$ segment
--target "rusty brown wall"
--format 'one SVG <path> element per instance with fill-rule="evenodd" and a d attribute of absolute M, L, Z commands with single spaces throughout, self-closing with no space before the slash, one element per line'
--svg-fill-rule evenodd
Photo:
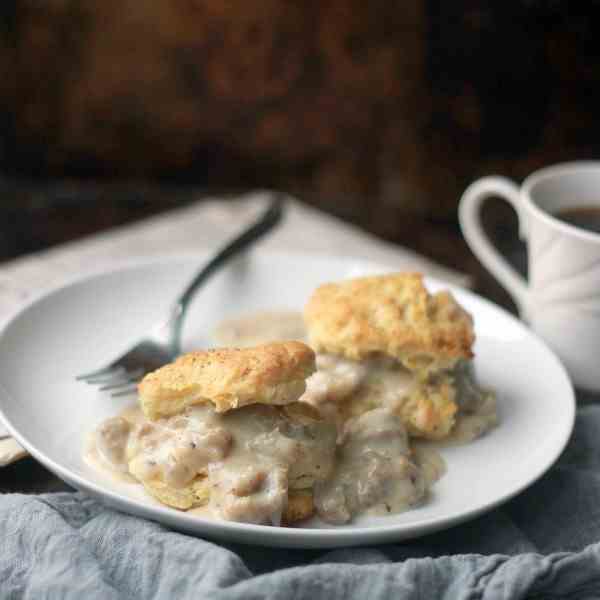
<path fill-rule="evenodd" d="M 481 173 L 499 171 L 519 177 L 544 162 L 599 155 L 600 146 L 600 70 L 597 28 L 598 4 L 547 1 L 480 2 L 431 0 L 330 0 L 233 2 L 224 0 L 171 0 L 167 3 L 136 0 L 5 0 L 0 10 L 0 169 L 12 173 L 114 177 L 166 177 L 225 186 L 267 185 L 289 189 L 322 206 L 395 237 L 415 219 L 452 219 L 458 196 L 468 181 Z"/>

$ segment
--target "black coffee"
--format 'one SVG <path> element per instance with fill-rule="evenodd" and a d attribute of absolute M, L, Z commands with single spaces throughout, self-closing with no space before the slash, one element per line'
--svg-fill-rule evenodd
<path fill-rule="evenodd" d="M 554 214 L 554 216 L 567 223 L 591 232 L 600 233 L 600 206 L 589 206 L 581 205 L 562 210 Z"/>

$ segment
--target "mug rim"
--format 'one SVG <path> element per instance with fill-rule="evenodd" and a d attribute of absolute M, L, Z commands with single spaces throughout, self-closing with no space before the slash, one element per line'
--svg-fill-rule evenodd
<path fill-rule="evenodd" d="M 596 171 L 600 180 L 600 161 L 590 160 L 582 160 L 555 164 L 537 170 L 526 177 L 521 186 L 521 195 L 527 204 L 529 209 L 540 219 L 544 221 L 548 224 L 567 234 L 573 235 L 583 240 L 596 243 L 600 243 L 600 233 L 588 231 L 565 222 L 557 218 L 552 214 L 539 207 L 532 197 L 531 193 L 533 188 L 542 181 L 551 177 L 561 176 L 574 171 Z"/>

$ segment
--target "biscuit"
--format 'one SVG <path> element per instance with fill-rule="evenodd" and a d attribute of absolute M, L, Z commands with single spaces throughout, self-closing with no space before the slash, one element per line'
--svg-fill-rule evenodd
<path fill-rule="evenodd" d="M 315 511 L 312 491 L 308 490 L 291 490 L 288 495 L 288 500 L 282 515 L 282 525 L 289 525 L 309 518 L 313 515 Z"/>
<path fill-rule="evenodd" d="M 458 407 L 456 400 L 456 389 L 450 376 L 445 376 L 426 381 L 416 380 L 404 397 L 400 398 L 392 405 L 388 405 L 389 409 L 399 416 L 411 437 L 438 440 L 447 437 L 453 428 Z M 371 383 L 367 383 L 339 404 L 340 416 L 343 422 L 350 418 L 360 416 L 366 412 L 387 405 L 382 399 L 381 391 L 378 385 Z"/>
<path fill-rule="evenodd" d="M 146 491 L 155 498 L 165 505 L 182 510 L 187 510 L 201 506 L 206 505 L 210 498 L 210 488 L 207 477 L 201 475 L 192 481 L 189 485 L 182 488 L 175 488 L 158 479 L 152 480 L 140 480 Z"/>
<path fill-rule="evenodd" d="M 449 292 L 429 293 L 423 283 L 423 275 L 416 273 L 400 273 L 360 278 L 320 286 L 312 295 L 305 308 L 304 315 L 308 331 L 310 344 L 316 352 L 336 354 L 354 360 L 380 355 L 392 357 L 411 370 L 425 373 L 439 369 L 451 368 L 457 360 L 471 358 L 474 336 L 472 316 L 460 306 Z"/>
<path fill-rule="evenodd" d="M 183 355 L 173 362 L 147 375 L 138 386 L 140 405 L 146 417 L 152 420 L 177 414 L 188 406 L 209 401 L 215 405 L 217 412 L 223 412 L 254 403 L 282 405 L 296 401 L 305 391 L 305 379 L 315 371 L 315 354 L 307 345 L 296 341 L 270 343 L 250 348 L 236 349 L 223 349 L 195 352 Z"/>
<path fill-rule="evenodd" d="M 144 481 L 143 485 L 147 492 L 163 504 L 184 511 L 206 505 L 210 499 L 210 489 L 208 478 L 200 476 L 193 481 L 190 485 L 183 488 L 175 488 L 168 486 L 160 480 Z M 288 500 L 282 515 L 282 524 L 287 525 L 309 518 L 314 514 L 313 491 L 305 490 L 291 490 L 288 495 Z"/>
<path fill-rule="evenodd" d="M 400 417 L 410 436 L 434 440 L 439 440 L 448 436 L 454 426 L 458 407 L 456 403 L 456 389 L 448 380 L 435 385 L 430 383 L 417 383 L 396 411 Z"/>

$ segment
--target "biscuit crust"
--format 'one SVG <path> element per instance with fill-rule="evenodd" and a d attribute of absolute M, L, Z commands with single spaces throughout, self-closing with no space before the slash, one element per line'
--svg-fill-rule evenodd
<path fill-rule="evenodd" d="M 160 502 L 168 506 L 181 510 L 187 510 L 206 505 L 210 498 L 210 487 L 207 476 L 199 476 L 187 486 L 180 488 L 176 488 L 169 486 L 161 480 L 140 480 L 146 491 Z"/>
<path fill-rule="evenodd" d="M 210 499 L 210 486 L 207 477 L 200 476 L 189 485 L 184 488 L 173 488 L 158 480 L 142 482 L 146 492 L 164 505 L 184 511 L 207 505 Z M 282 514 L 282 525 L 289 526 L 312 517 L 315 512 L 312 490 L 290 490 L 288 494 L 288 500 Z"/>
<path fill-rule="evenodd" d="M 183 355 L 173 362 L 147 375 L 140 383 L 138 387 L 141 408 L 147 418 L 152 420 L 177 414 L 188 406 L 209 401 L 215 405 L 217 412 L 224 412 L 253 403 L 283 405 L 296 401 L 305 391 L 305 379 L 315 371 L 315 354 L 307 345 L 296 341 L 270 343 L 250 348 L 234 349 L 220 349 L 196 352 Z"/>
<path fill-rule="evenodd" d="M 309 335 L 309 342 L 316 352 L 336 354 L 354 360 L 359 360 L 376 355 L 388 355 L 412 370 L 425 372 L 452 367 L 458 359 L 471 359 L 474 340 L 473 320 L 469 313 L 460 306 L 449 291 L 429 294 L 423 283 L 423 276 L 419 273 L 398 273 L 393 274 L 360 278 L 323 285 L 316 289 L 305 307 L 304 315 Z"/>
<path fill-rule="evenodd" d="M 401 418 L 409 434 L 413 437 L 435 440 L 445 439 L 450 433 L 455 423 L 455 419 L 458 408 L 456 401 L 456 391 L 451 381 L 447 380 L 435 384 L 429 383 L 420 383 L 415 386 L 404 402 L 401 403 L 396 412 Z"/>
<path fill-rule="evenodd" d="M 367 382 L 351 395 L 340 402 L 340 415 L 343 421 L 359 416 L 368 411 L 387 406 L 400 417 L 410 436 L 414 438 L 420 438 L 432 440 L 441 440 L 448 436 L 453 428 L 458 407 L 456 400 L 456 390 L 451 376 L 444 375 L 431 380 L 422 381 L 416 378 L 414 383 L 403 398 L 399 399 L 392 405 L 387 405 L 382 399 L 382 392 L 376 382 Z"/>
<path fill-rule="evenodd" d="M 297 522 L 305 520 L 313 516 L 315 512 L 312 490 L 290 490 L 288 497 L 288 501 L 282 515 L 282 525 L 292 525 Z"/>

